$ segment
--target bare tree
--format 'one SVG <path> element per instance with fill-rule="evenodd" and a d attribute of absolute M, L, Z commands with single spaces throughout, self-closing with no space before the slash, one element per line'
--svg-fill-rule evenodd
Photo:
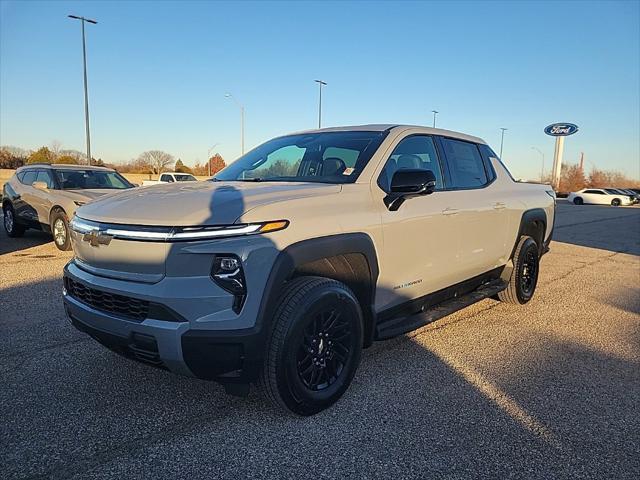
<path fill-rule="evenodd" d="M 49 149 L 52 152 L 53 156 L 53 160 L 55 160 L 59 157 L 61 156 L 62 150 L 62 143 L 59 141 L 54 139 L 51 143 Z"/>
<path fill-rule="evenodd" d="M 165 152 L 156 150 L 143 152 L 138 158 L 139 163 L 144 163 L 150 165 L 155 173 L 158 174 L 162 173 L 167 167 L 176 161 L 172 155 Z"/>

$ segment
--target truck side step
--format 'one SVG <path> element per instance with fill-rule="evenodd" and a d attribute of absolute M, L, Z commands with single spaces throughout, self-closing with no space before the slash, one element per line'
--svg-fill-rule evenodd
<path fill-rule="evenodd" d="M 498 279 L 480 286 L 476 289 L 464 295 L 446 300 L 439 304 L 412 315 L 398 317 L 387 320 L 381 323 L 376 326 L 376 340 L 385 340 L 410 332 L 478 302 L 482 300 L 493 296 L 507 287 L 507 283 L 500 279 Z"/>

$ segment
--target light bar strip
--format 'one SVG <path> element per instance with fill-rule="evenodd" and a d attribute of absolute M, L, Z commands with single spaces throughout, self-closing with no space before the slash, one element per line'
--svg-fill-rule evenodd
<path fill-rule="evenodd" d="M 254 224 L 238 228 L 238 227 L 220 229 L 216 230 L 207 230 L 188 232 L 179 232 L 170 234 L 170 239 L 189 239 L 210 238 L 233 235 L 254 233 L 260 229 L 262 225 L 260 224 Z"/>

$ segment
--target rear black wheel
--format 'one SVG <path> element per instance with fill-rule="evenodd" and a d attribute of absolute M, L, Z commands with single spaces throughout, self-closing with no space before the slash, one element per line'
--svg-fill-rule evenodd
<path fill-rule="evenodd" d="M 583 199 L 580 197 L 576 197 L 573 199 L 573 203 L 576 205 L 583 205 Z"/>
<path fill-rule="evenodd" d="M 521 237 L 515 252 L 513 260 L 513 270 L 507 288 L 498 294 L 498 298 L 503 302 L 521 305 L 530 301 L 534 294 L 537 284 L 539 269 L 539 249 L 537 244 L 534 239 L 528 236 Z"/>
<path fill-rule="evenodd" d="M 347 286 L 337 281 L 320 277 L 300 277 L 287 284 L 274 318 L 262 375 L 260 381 L 263 391 L 273 404 L 282 409 L 303 416 L 313 415 L 327 408 L 337 401 L 349 387 L 360 361 L 363 338 L 362 312 L 354 294 Z"/>
<path fill-rule="evenodd" d="M 621 203 L 620 199 L 616 198 L 612 200 L 611 203 L 612 206 L 617 207 L 621 205 Z"/>
<path fill-rule="evenodd" d="M 26 229 L 23 225 L 19 224 L 16 217 L 15 212 L 11 204 L 8 203 L 3 206 L 3 224 L 6 232 L 8 236 L 13 238 L 22 236 Z"/>

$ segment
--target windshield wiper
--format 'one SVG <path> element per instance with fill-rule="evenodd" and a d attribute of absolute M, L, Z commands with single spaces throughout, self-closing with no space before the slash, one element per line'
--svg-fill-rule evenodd
<path fill-rule="evenodd" d="M 256 178 L 249 178 L 241 179 L 237 179 L 237 181 L 248 182 L 259 182 L 263 181 L 263 179 L 259 177 L 254 177 Z"/>

